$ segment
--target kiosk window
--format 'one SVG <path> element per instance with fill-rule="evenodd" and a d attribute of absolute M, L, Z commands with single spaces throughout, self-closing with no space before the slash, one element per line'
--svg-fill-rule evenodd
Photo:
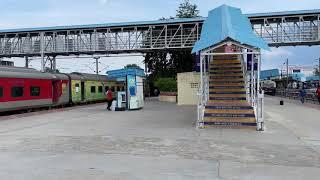
<path fill-rule="evenodd" d="M 14 97 L 22 97 L 23 95 L 24 88 L 22 87 L 12 87 L 11 90 L 11 96 Z"/>
<path fill-rule="evenodd" d="M 3 97 L 3 87 L 0 87 L 0 98 Z"/>
<path fill-rule="evenodd" d="M 40 87 L 30 87 L 30 96 L 40 96 Z"/>
<path fill-rule="evenodd" d="M 103 92 L 103 87 L 101 86 L 98 87 L 98 92 L 101 93 Z"/>
<path fill-rule="evenodd" d="M 95 86 L 91 86 L 91 93 L 96 93 L 96 87 Z"/>

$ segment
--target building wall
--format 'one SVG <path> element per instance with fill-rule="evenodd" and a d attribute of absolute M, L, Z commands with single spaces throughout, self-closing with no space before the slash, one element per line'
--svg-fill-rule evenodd
<path fill-rule="evenodd" d="M 186 73 L 179 73 L 177 76 L 178 96 L 178 105 L 196 105 L 198 101 L 197 92 L 200 86 L 200 74 L 196 72 L 188 72 Z"/>

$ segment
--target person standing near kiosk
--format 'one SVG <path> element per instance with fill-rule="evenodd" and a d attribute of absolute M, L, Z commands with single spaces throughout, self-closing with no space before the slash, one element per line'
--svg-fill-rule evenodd
<path fill-rule="evenodd" d="M 108 105 L 107 106 L 107 110 L 111 111 L 111 106 L 113 101 L 112 92 L 112 91 L 109 87 L 107 93 L 106 91 L 106 96 Z"/>

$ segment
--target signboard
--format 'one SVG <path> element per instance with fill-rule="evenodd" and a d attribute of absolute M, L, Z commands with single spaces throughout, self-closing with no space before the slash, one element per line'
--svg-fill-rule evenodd
<path fill-rule="evenodd" d="M 200 60 L 201 56 L 199 51 L 197 54 L 196 52 L 194 56 L 195 60 L 195 64 L 194 71 L 199 72 L 200 72 Z M 207 72 L 209 68 L 209 67 L 207 64 L 206 69 Z M 208 56 L 205 56 L 205 60 L 209 60 L 208 59 Z M 209 61 L 205 61 L 207 62 Z"/>
<path fill-rule="evenodd" d="M 254 57 L 252 54 L 248 54 L 250 55 L 247 55 L 247 70 L 250 71 L 252 70 L 252 64 Z M 258 64 L 255 60 L 254 67 L 254 71 L 257 71 L 258 69 Z"/>

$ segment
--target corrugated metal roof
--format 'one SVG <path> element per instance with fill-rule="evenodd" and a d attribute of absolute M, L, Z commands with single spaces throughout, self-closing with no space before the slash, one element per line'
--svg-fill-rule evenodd
<path fill-rule="evenodd" d="M 318 14 L 320 13 L 320 9 L 315 9 L 311 10 L 306 10 L 290 11 L 273 12 L 259 13 L 248 14 L 246 15 L 250 18 L 260 17 L 275 16 L 291 16 L 295 15 L 310 14 Z"/>
<path fill-rule="evenodd" d="M 206 17 L 198 17 L 198 18 L 176 19 L 161 20 L 149 21 L 124 22 L 122 23 L 110 23 L 94 24 L 80 25 L 60 26 L 44 27 L 30 28 L 26 28 L 8 29 L 0 30 L 0 33 L 7 33 L 28 32 L 43 31 L 64 30 L 86 29 L 97 28 L 102 28 L 121 27 L 134 26 L 153 25 L 170 24 L 179 23 L 200 22 L 206 20 Z M 244 14 L 249 18 L 261 17 L 272 16 L 284 16 L 282 15 L 288 16 L 292 15 L 309 14 L 320 14 L 320 9 L 317 9 L 313 10 L 302 10 L 294 11 L 272 12 L 262 13 Z"/>
<path fill-rule="evenodd" d="M 207 19 L 204 23 L 202 29 L 200 40 L 196 42 L 194 47 L 192 51 L 194 53 L 205 49 L 218 44 L 228 39 L 232 39 L 232 40 L 243 44 L 262 49 L 270 50 L 269 46 L 263 39 L 259 37 L 253 32 L 251 24 L 248 18 L 242 14 L 241 9 L 225 5 L 223 5 L 209 12 L 209 15 Z"/>
<path fill-rule="evenodd" d="M 44 27 L 34 28 L 30 28 L 10 29 L 0 30 L 0 33 L 11 33 L 22 32 L 41 31 L 62 30 L 66 30 L 66 29 L 70 30 L 81 29 L 102 28 L 122 27 L 133 26 L 154 25 L 168 24 L 185 23 L 203 21 L 207 18 L 202 17 L 198 17 L 199 18 L 174 19 L 161 20 L 153 21 L 138 21 L 134 22 L 114 23 L 94 24 L 80 25 L 60 26 Z"/>

